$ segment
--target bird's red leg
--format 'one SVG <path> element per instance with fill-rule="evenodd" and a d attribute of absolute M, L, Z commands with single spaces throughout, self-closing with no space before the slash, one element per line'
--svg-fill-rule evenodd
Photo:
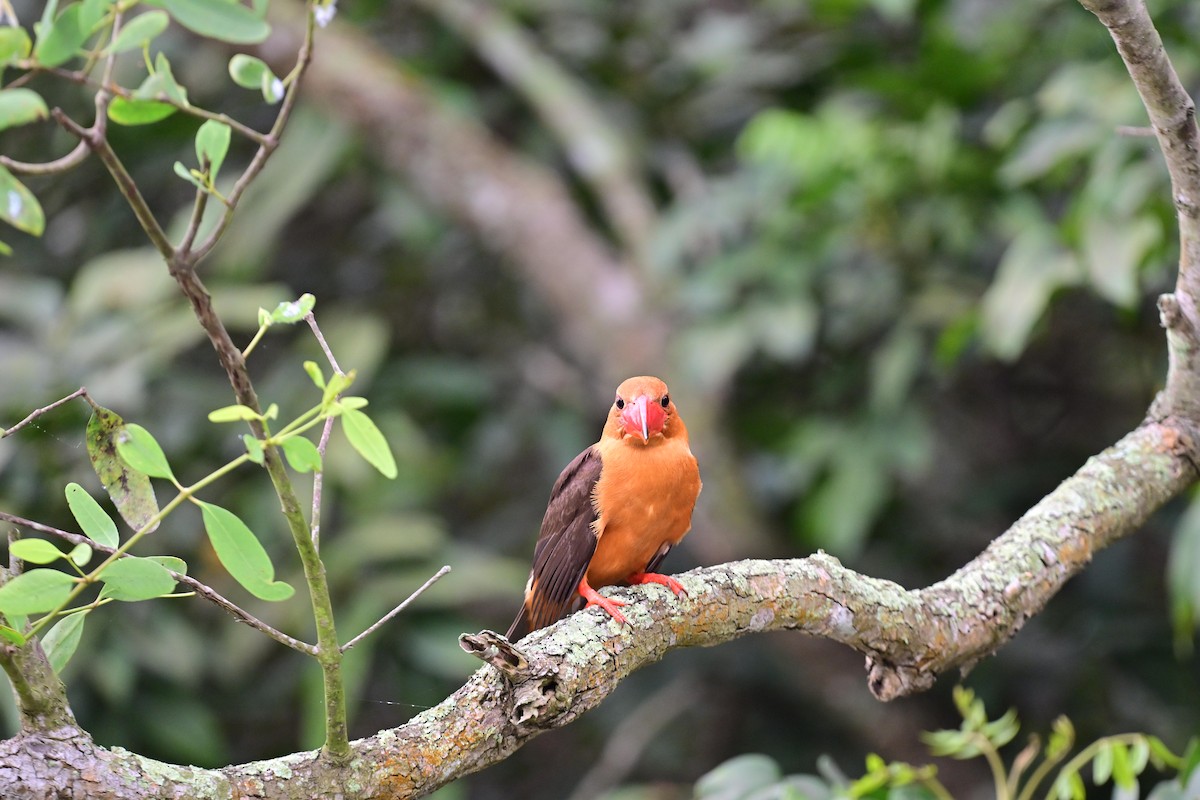
<path fill-rule="evenodd" d="M 612 618 L 621 623 L 628 624 L 626 619 L 617 608 L 625 605 L 624 602 L 601 596 L 587 583 L 586 576 L 580 580 L 577 589 L 578 593 L 587 601 L 587 607 L 598 606 L 605 610 Z"/>
<path fill-rule="evenodd" d="M 678 581 L 671 577 L 666 575 L 655 573 L 633 573 L 627 578 L 627 582 L 631 585 L 654 583 L 665 586 L 673 591 L 677 597 L 687 596 L 686 590 Z"/>

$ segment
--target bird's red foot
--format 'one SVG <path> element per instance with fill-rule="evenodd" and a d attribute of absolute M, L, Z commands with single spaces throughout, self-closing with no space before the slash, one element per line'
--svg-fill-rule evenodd
<path fill-rule="evenodd" d="M 677 597 L 687 596 L 687 592 L 680 582 L 669 576 L 656 573 L 633 573 L 627 578 L 627 582 L 632 585 L 651 583 L 659 584 L 671 589 Z"/>
<path fill-rule="evenodd" d="M 624 606 L 625 602 L 601 596 L 588 584 L 585 576 L 578 584 L 577 591 L 587 602 L 586 607 L 598 606 L 606 611 L 616 621 L 623 624 L 628 624 L 626 618 L 617 608 Z"/>

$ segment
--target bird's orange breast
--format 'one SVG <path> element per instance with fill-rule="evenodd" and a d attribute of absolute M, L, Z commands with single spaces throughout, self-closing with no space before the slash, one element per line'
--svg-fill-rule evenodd
<path fill-rule="evenodd" d="M 598 514 L 595 526 L 599 541 L 585 577 L 591 586 L 598 587 L 622 582 L 632 573 L 643 572 L 662 546 L 677 544 L 690 529 L 692 513 L 701 487 L 698 465 L 685 439 L 662 439 L 648 446 L 639 442 L 606 439 L 598 444 L 604 467 L 595 487 L 593 498 Z"/>

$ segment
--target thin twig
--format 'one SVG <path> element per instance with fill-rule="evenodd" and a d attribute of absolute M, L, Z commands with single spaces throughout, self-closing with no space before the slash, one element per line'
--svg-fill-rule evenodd
<path fill-rule="evenodd" d="M 14 173 L 30 175 L 49 175 L 64 172 L 74 168 L 84 161 L 91 151 L 86 142 L 80 141 L 72 151 L 61 157 L 49 162 L 40 163 L 24 162 L 13 159 L 7 156 L 0 155 L 0 164 Z"/>
<path fill-rule="evenodd" d="M 308 323 L 314 334 L 321 348 L 327 359 L 337 374 L 344 375 L 334 355 L 316 321 L 314 313 L 310 311 L 306 314 L 304 319 Z"/>
<path fill-rule="evenodd" d="M 334 423 L 334 417 L 327 417 L 324 423 L 322 433 L 317 447 L 322 466 L 314 471 L 312 509 L 310 526 L 311 530 L 311 536 L 314 548 L 319 548 L 320 530 L 320 512 L 322 507 L 323 485 L 323 466 L 328 443 Z"/>
<path fill-rule="evenodd" d="M 236 619 L 261 632 L 290 648 L 308 655 L 315 655 L 317 649 L 312 645 L 294 638 L 272 627 L 235 604 L 207 585 L 185 574 L 168 570 L 176 580 L 192 589 L 196 594 L 223 609 Z M 110 555 L 117 550 L 98 543 L 83 535 L 67 531 L 0 511 L 0 519 L 35 531 L 52 535 L 74 544 L 86 544 L 94 550 Z"/>
<path fill-rule="evenodd" d="M 86 387 L 80 387 L 79 389 L 64 397 L 44 407 L 38 409 L 29 414 L 27 417 L 10 428 L 0 431 L 0 439 L 10 436 L 31 423 L 39 417 L 60 406 L 74 399 L 82 396 L 86 398 L 87 392 Z"/>
<path fill-rule="evenodd" d="M 201 225 L 208 198 L 208 192 L 202 189 L 197 188 L 196 195 L 193 206 L 193 211 L 187 229 L 181 242 L 177 249 L 181 253 L 188 253 L 193 245 Z"/>
<path fill-rule="evenodd" d="M 343 653 L 347 651 L 376 630 L 389 621 L 402 611 L 412 602 L 439 580 L 451 571 L 450 565 L 445 565 L 406 599 L 375 623 L 356 636 L 340 648 Z"/>

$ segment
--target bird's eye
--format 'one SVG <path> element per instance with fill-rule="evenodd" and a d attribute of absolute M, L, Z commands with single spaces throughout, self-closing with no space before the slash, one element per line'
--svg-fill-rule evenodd
<path fill-rule="evenodd" d="M 670 401 L 669 395 L 664 394 L 660 400 L 661 405 L 664 409 L 669 407 Z"/>
<path fill-rule="evenodd" d="M 625 407 L 625 401 L 621 397 L 617 396 L 615 402 L 616 407 L 619 411 Z"/>

